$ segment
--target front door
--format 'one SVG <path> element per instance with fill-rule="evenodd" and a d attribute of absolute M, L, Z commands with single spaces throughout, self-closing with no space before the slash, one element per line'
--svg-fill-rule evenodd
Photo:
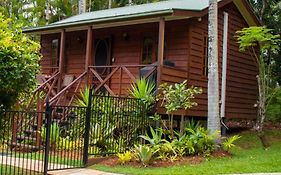
<path fill-rule="evenodd" d="M 95 43 L 94 48 L 95 46 L 94 59 L 94 65 L 92 66 L 98 66 L 94 68 L 97 70 L 96 71 L 100 76 L 102 79 L 106 79 L 106 78 L 110 72 L 111 69 L 108 67 L 107 66 L 111 65 L 111 38 L 103 38 L 101 39 L 96 39 L 94 43 Z M 99 80 L 95 79 L 94 80 L 94 86 L 98 86 L 100 82 Z M 104 91 L 105 91 L 104 87 L 99 90 Z M 108 80 L 106 84 L 109 85 L 110 83 Z"/>

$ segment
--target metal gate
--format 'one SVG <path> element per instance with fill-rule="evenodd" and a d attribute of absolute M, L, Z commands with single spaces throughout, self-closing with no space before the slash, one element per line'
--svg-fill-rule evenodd
<path fill-rule="evenodd" d="M 118 153 L 130 149 L 133 145 L 142 142 L 138 136 L 144 133 L 148 126 L 148 118 L 147 118 L 144 104 L 141 100 L 132 98 L 122 97 L 102 96 L 94 95 L 90 92 L 88 103 L 86 107 L 72 106 L 51 106 L 47 103 L 45 112 L 7 111 L 0 112 L 0 175 L 8 174 L 12 175 L 21 174 L 46 174 L 51 170 L 58 170 L 72 168 L 84 167 L 88 164 L 89 156 L 103 156 Z"/>

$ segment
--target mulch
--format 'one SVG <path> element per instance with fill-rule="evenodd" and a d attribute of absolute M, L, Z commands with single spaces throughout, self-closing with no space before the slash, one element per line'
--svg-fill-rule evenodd
<path fill-rule="evenodd" d="M 203 156 L 199 155 L 195 156 L 190 156 L 181 158 L 177 158 L 179 159 L 173 161 L 169 160 L 155 160 L 150 164 L 146 167 L 169 167 L 179 165 L 194 165 L 199 164 L 204 161 L 206 160 Z M 120 164 L 118 160 L 118 157 L 114 156 L 110 157 L 108 157 L 99 162 L 99 164 L 112 167 L 117 166 L 121 165 Z M 227 152 L 222 150 L 218 150 L 218 151 L 212 153 L 211 156 L 212 157 L 230 157 L 231 155 L 231 154 Z M 132 160 L 132 161 L 126 164 L 127 166 L 138 167 L 143 167 L 143 166 L 140 162 L 136 160 Z"/>

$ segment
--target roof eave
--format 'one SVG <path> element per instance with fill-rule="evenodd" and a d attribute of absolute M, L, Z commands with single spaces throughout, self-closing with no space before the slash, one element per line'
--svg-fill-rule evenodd
<path fill-rule="evenodd" d="M 61 24 L 52 24 L 45 26 L 40 27 L 23 29 L 23 32 L 28 33 L 37 33 L 43 31 L 54 30 L 67 28 L 79 26 L 84 26 L 98 24 L 104 23 L 115 22 L 125 20 L 130 20 L 138 18 L 145 18 L 156 17 L 169 16 L 173 15 L 174 10 L 173 9 L 169 9 L 167 10 L 157 11 L 146 13 L 142 13 L 130 15 L 115 16 L 113 17 L 103 18 L 91 20 L 88 20 L 76 22 Z"/>

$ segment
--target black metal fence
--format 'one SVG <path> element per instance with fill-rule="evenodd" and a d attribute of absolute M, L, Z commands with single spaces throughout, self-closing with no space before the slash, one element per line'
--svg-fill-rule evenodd
<path fill-rule="evenodd" d="M 106 155 L 118 153 L 123 152 L 131 148 L 134 144 L 138 144 L 141 140 L 138 136 L 144 133 L 148 124 L 148 119 L 143 101 L 136 99 L 124 97 L 98 96 L 93 96 L 92 101 L 92 105 L 90 117 L 90 122 L 89 129 L 89 146 L 88 150 L 89 155 Z"/>
<path fill-rule="evenodd" d="M 42 142 L 40 131 L 40 127 L 45 119 L 45 113 L 41 112 L 30 112 L 8 111 L 0 112 L 0 174 L 6 175 L 21 174 L 42 174 L 44 171 L 44 148 Z"/>
<path fill-rule="evenodd" d="M 47 170 L 55 170 L 71 168 L 84 167 L 88 162 L 89 156 L 103 156 L 118 153 L 130 149 L 133 145 L 141 142 L 139 135 L 143 134 L 149 125 L 145 107 L 142 101 L 137 99 L 120 97 L 90 95 L 87 107 L 71 106 L 49 106 L 47 102 L 45 112 L 28 112 L 10 111 L 0 112 L 0 175 L 9 174 L 47 174 Z"/>
<path fill-rule="evenodd" d="M 47 170 L 57 170 L 62 169 L 82 167 L 84 166 L 83 159 L 84 144 L 85 136 L 84 138 L 85 127 L 85 123 L 81 123 L 80 121 L 86 118 L 87 107 L 69 106 L 49 106 L 47 113 L 51 114 L 47 116 L 47 121 L 45 126 L 43 126 L 43 134 L 47 137 L 43 139 L 46 140 L 45 146 L 46 156 L 48 155 L 48 160 L 44 160 L 49 163 L 48 164 Z"/>

